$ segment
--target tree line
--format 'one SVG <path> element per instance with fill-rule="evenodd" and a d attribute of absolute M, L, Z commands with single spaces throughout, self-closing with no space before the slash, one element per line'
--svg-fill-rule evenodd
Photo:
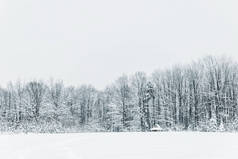
<path fill-rule="evenodd" d="M 106 132 L 135 131 L 147 131 L 159 124 L 164 130 L 181 131 L 234 131 L 238 130 L 238 103 L 238 64 L 227 57 L 220 57 L 208 56 L 195 62 L 185 65 L 177 65 L 165 70 L 156 70 L 149 77 L 143 72 L 137 72 L 131 76 L 123 75 L 117 79 L 114 83 L 108 86 L 102 91 L 97 90 L 96 88 L 90 85 L 83 85 L 79 87 L 65 87 L 62 81 L 56 81 L 46 82 L 35 80 L 24 83 L 20 81 L 13 83 L 9 83 L 6 88 L 0 88 L 0 130 L 3 132 L 49 132 L 53 133 L 58 132 L 93 132 L 97 131 Z"/>

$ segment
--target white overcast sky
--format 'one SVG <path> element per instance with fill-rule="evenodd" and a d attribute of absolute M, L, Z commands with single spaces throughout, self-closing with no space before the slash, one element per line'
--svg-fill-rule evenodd
<path fill-rule="evenodd" d="M 156 69 L 168 67 L 174 64 L 185 63 L 209 54 L 226 54 L 238 61 L 238 0 L 0 0 L 0 84 L 4 85 L 10 80 L 15 81 L 18 79 L 27 80 L 36 78 L 46 80 L 52 77 L 55 79 L 62 79 L 66 84 L 79 85 L 84 83 L 93 85 L 100 89 L 104 87 L 111 82 L 124 73 L 130 74 L 139 71 L 144 71 L 149 74 Z"/>

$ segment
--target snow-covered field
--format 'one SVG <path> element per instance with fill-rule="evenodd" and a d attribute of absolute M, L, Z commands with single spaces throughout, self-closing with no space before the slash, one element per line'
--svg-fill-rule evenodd
<path fill-rule="evenodd" d="M 229 159 L 238 159 L 238 134 L 226 133 L 168 133 L 165 132 L 161 133 L 97 133 L 75 134 L 62 134 L 52 135 L 48 134 L 8 135 L 0 135 L 0 158 L 3 159 L 161 159 Z"/>

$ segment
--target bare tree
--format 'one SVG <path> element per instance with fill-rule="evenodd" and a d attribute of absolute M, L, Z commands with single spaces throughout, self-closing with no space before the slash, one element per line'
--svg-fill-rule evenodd
<path fill-rule="evenodd" d="M 34 117 L 37 119 L 40 115 L 40 108 L 42 104 L 44 96 L 45 91 L 45 87 L 43 83 L 41 82 L 35 81 L 31 81 L 33 82 L 29 82 L 26 86 L 26 87 L 29 97 L 32 109 Z"/>
<path fill-rule="evenodd" d="M 147 80 L 146 74 L 143 72 L 137 72 L 137 74 L 136 72 L 132 78 L 132 84 L 135 94 L 137 98 L 138 107 L 139 107 L 140 122 L 140 126 L 142 131 L 145 131 L 145 121 L 143 105 L 143 99 L 145 95 L 146 86 Z"/>

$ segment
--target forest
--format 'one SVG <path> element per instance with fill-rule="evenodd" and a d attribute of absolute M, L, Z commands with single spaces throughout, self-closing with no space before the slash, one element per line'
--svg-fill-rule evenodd
<path fill-rule="evenodd" d="M 33 80 L 26 82 L 19 81 L 14 83 L 10 82 L 5 88 L 0 88 L 0 132 L 29 133 L 29 132 L 38 133 L 57 133 L 80 132 L 147 132 L 157 125 L 159 125 L 166 131 L 202 131 L 206 132 L 217 131 L 238 131 L 238 63 L 230 58 L 226 57 L 207 56 L 189 64 L 175 65 L 170 68 L 162 70 L 157 70 L 149 75 L 143 72 L 137 72 L 132 75 L 123 75 L 109 85 L 103 90 L 98 90 L 91 85 L 82 85 L 78 87 L 70 86 L 65 86 L 62 81 L 53 81 L 47 82 L 39 80 Z"/>

